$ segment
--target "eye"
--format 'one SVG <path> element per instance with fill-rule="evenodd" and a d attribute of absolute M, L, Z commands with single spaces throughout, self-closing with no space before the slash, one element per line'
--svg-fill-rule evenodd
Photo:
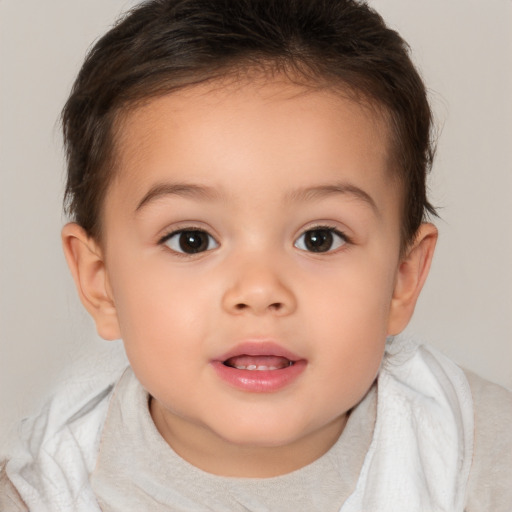
<path fill-rule="evenodd" d="M 348 241 L 346 236 L 342 233 L 335 229 L 330 227 L 319 227 L 305 231 L 297 240 L 294 245 L 298 249 L 310 252 L 320 253 L 332 251 L 337 249 L 344 245 Z"/>
<path fill-rule="evenodd" d="M 209 251 L 218 247 L 218 243 L 211 235 L 204 231 L 196 229 L 191 229 L 187 230 L 179 230 L 163 237 L 160 243 L 167 245 L 172 250 L 178 253 L 193 254 Z"/>

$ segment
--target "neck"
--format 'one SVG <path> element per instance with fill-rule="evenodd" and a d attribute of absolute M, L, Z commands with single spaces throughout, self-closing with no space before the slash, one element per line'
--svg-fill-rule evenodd
<path fill-rule="evenodd" d="M 166 414 L 156 400 L 151 400 L 150 407 L 151 415 L 157 429 L 164 439 L 177 454 L 189 463 L 206 472 L 220 476 L 244 478 L 270 478 L 286 474 L 299 469 L 313 462 L 323 455 L 336 443 L 346 424 L 348 414 L 344 414 L 321 428 L 300 438 L 283 444 L 267 445 L 244 443 L 236 443 L 222 438 L 201 425 L 193 424 L 178 417 Z"/>

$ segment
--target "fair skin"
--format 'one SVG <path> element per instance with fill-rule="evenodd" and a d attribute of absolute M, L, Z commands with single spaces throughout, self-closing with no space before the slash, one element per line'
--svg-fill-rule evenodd
<path fill-rule="evenodd" d="M 108 191 L 102 214 L 103 234 L 101 245 L 72 222 L 63 228 L 64 249 L 83 303 L 95 319 L 99 334 L 108 339 L 122 338 L 133 370 L 152 397 L 150 411 L 159 433 L 181 457 L 203 470 L 224 476 L 269 477 L 290 472 L 317 459 L 333 445 L 346 424 L 348 411 L 361 400 L 374 381 L 382 359 L 386 336 L 400 332 L 408 323 L 431 262 L 438 232 L 430 224 L 422 225 L 414 242 L 401 255 L 399 230 L 401 193 L 390 173 L 387 129 L 381 115 L 331 91 L 308 89 L 277 79 L 270 82 L 196 86 L 153 100 L 124 117 L 117 145 L 117 174 Z"/>

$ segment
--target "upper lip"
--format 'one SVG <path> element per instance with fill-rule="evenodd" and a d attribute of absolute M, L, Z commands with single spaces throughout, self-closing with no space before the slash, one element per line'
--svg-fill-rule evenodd
<path fill-rule="evenodd" d="M 244 355 L 249 356 L 269 356 L 282 357 L 294 362 L 301 360 L 302 358 L 275 342 L 267 340 L 263 341 L 255 341 L 251 340 L 240 343 L 235 346 L 227 352 L 216 358 L 217 361 L 224 362 L 231 358 Z"/>

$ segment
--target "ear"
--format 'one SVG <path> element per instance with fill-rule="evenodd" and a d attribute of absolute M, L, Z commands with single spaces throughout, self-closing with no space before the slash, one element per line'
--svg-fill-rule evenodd
<path fill-rule="evenodd" d="M 411 318 L 418 298 L 428 274 L 433 257 L 438 236 L 438 232 L 435 226 L 429 223 L 423 223 L 418 230 L 414 241 L 407 250 L 405 257 L 401 260 L 397 272 L 392 300 L 388 325 L 388 335 L 395 335 L 405 329 Z"/>
<path fill-rule="evenodd" d="M 61 230 L 62 242 L 65 256 L 75 282 L 81 302 L 94 319 L 98 333 L 103 339 L 112 340 L 120 338 L 120 332 L 116 310 L 107 274 L 102 250 L 97 242 L 86 234 L 83 228 L 75 223 L 69 223 Z"/>

